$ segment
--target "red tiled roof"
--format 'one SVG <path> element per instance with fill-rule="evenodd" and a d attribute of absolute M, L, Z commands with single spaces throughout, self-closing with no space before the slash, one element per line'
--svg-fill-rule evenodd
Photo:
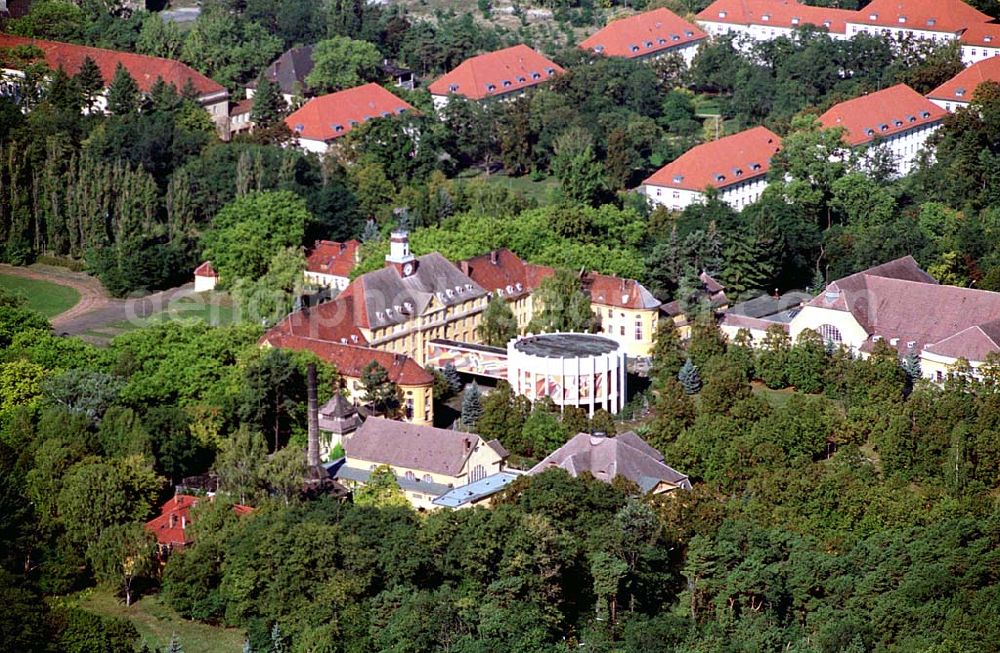
<path fill-rule="evenodd" d="M 960 40 L 963 45 L 976 46 L 981 46 L 995 48 L 1000 48 L 1000 24 L 992 23 L 978 23 L 968 27 L 961 35 Z"/>
<path fill-rule="evenodd" d="M 10 48 L 22 45 L 33 45 L 43 51 L 46 63 L 52 69 L 61 68 L 71 76 L 77 73 L 86 57 L 92 58 L 100 69 L 106 85 L 112 80 L 118 63 L 122 63 L 137 83 L 141 91 L 148 92 L 158 78 L 180 90 L 184 87 L 189 79 L 202 97 L 218 94 L 228 97 L 228 93 L 223 86 L 179 61 L 130 53 L 52 41 L 33 39 L 0 33 L 0 48 Z"/>
<path fill-rule="evenodd" d="M 706 37 L 705 33 L 698 27 L 684 20 L 666 8 L 662 8 L 615 20 L 580 43 L 578 47 L 609 56 L 633 58 L 690 44 Z"/>
<path fill-rule="evenodd" d="M 364 347 L 276 333 L 271 330 L 261 340 L 261 344 L 268 344 L 276 348 L 300 351 L 311 351 L 320 358 L 333 364 L 342 375 L 353 378 L 361 378 L 364 369 L 370 362 L 375 361 L 387 370 L 390 380 L 399 385 L 412 386 L 431 386 L 434 381 L 434 377 L 409 356 Z"/>
<path fill-rule="evenodd" d="M 346 344 L 365 345 L 369 343 L 357 325 L 363 321 L 359 319 L 359 304 L 354 296 L 348 293 L 355 284 L 351 283 L 335 300 L 323 303 L 314 307 L 301 309 L 290 314 L 266 333 L 265 339 L 278 334 Z M 363 302 L 360 302 L 361 309 L 363 313 Z"/>
<path fill-rule="evenodd" d="M 415 111 L 412 106 L 374 82 L 360 86 L 313 98 L 285 119 L 286 126 L 297 136 L 313 140 L 327 141 L 343 136 L 362 123 L 375 118 L 401 114 L 407 111 Z"/>
<path fill-rule="evenodd" d="M 205 261 L 196 268 L 194 272 L 194 276 L 209 277 L 218 278 L 219 276 L 212 265 L 210 261 Z"/>
<path fill-rule="evenodd" d="M 957 33 L 967 27 L 977 24 L 991 22 L 993 18 L 977 10 L 961 0 L 874 0 L 864 8 L 855 13 L 855 17 L 850 22 L 860 24 L 875 25 L 900 29 L 921 30 Z"/>
<path fill-rule="evenodd" d="M 474 100 L 515 92 L 541 83 L 554 76 L 565 72 L 562 68 L 526 45 L 520 44 L 508 48 L 472 57 L 466 60 L 457 67 L 429 85 L 428 89 L 432 95 L 446 96 L 453 93 Z"/>
<path fill-rule="evenodd" d="M 154 534 L 159 544 L 176 548 L 182 548 L 192 542 L 187 529 L 192 523 L 190 511 L 199 501 L 199 497 L 178 494 L 161 506 L 159 515 L 146 523 L 145 528 Z M 253 512 L 253 508 L 235 503 L 233 510 L 236 514 L 241 516 Z"/>
<path fill-rule="evenodd" d="M 1000 352 L 999 338 L 997 332 L 998 322 L 994 322 L 984 325 L 978 325 L 964 330 L 948 338 L 924 347 L 925 350 L 931 353 L 952 358 L 964 358 L 969 361 L 983 362 L 990 353 Z"/>
<path fill-rule="evenodd" d="M 316 242 L 306 261 L 306 269 L 310 272 L 344 277 L 348 277 L 356 264 L 360 243 L 354 239 L 344 242 L 320 240 Z"/>
<path fill-rule="evenodd" d="M 771 159 L 781 146 L 781 138 L 765 127 L 757 127 L 694 147 L 650 176 L 642 183 L 650 185 L 691 190 L 700 192 L 711 186 L 719 189 L 765 175 L 769 171 Z"/>
<path fill-rule="evenodd" d="M 584 275 L 582 280 L 585 289 L 589 294 L 592 303 L 607 306 L 632 309 L 657 309 L 661 304 L 644 286 L 637 281 L 591 272 Z"/>
<path fill-rule="evenodd" d="M 504 297 L 516 297 L 525 295 L 536 289 L 541 280 L 554 274 L 554 268 L 529 264 L 508 249 L 502 248 L 486 254 L 464 260 L 458 263 L 459 269 L 485 290 L 492 293 L 502 288 Z"/>
<path fill-rule="evenodd" d="M 938 123 L 947 115 L 946 111 L 934 104 L 905 84 L 900 84 L 886 89 L 837 104 L 820 116 L 820 122 L 824 128 L 842 127 L 846 130 L 845 141 L 851 145 L 860 145 L 879 138 L 883 138 L 912 129 Z"/>
<path fill-rule="evenodd" d="M 234 117 L 238 115 L 248 114 L 251 113 L 253 107 L 254 101 L 253 99 L 244 99 L 232 105 L 230 112 L 230 117 Z"/>
<path fill-rule="evenodd" d="M 978 62 L 960 72 L 955 76 L 935 89 L 927 95 L 928 98 L 946 101 L 969 103 L 976 89 L 982 83 L 987 81 L 1000 82 L 1000 57 L 992 57 Z"/>
<path fill-rule="evenodd" d="M 697 15 L 698 21 L 726 23 L 740 25 L 768 25 L 783 28 L 792 28 L 807 24 L 825 28 L 832 33 L 846 34 L 846 21 L 856 19 L 856 12 L 848 10 L 833 8 L 808 6 L 791 0 L 717 0 Z"/>

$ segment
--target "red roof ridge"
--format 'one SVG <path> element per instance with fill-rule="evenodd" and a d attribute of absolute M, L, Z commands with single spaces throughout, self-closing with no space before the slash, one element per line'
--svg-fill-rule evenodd
<path fill-rule="evenodd" d="M 578 48 L 595 51 L 605 55 L 633 58 L 693 43 L 706 38 L 705 32 L 666 8 L 660 8 L 615 19 L 580 43 Z"/>
<path fill-rule="evenodd" d="M 475 100 L 511 93 L 539 84 L 566 71 L 562 68 L 525 44 L 518 44 L 507 48 L 470 57 L 453 69 L 430 84 L 427 88 L 432 95 L 445 96 L 453 93 Z"/>
<path fill-rule="evenodd" d="M 857 24 L 874 25 L 902 29 L 947 32 L 957 33 L 963 29 L 975 24 L 992 22 L 994 18 L 978 10 L 961 0 L 873 0 L 866 7 L 856 12 L 856 20 L 850 21 Z"/>
<path fill-rule="evenodd" d="M 400 385 L 417 386 L 433 385 L 434 378 L 411 357 L 403 354 L 380 350 L 358 345 L 341 343 L 287 334 L 268 332 L 260 342 L 277 348 L 299 351 L 306 350 L 333 364 L 342 375 L 359 379 L 364 367 L 374 360 L 387 370 L 390 380 Z"/>
<path fill-rule="evenodd" d="M 971 101 L 973 94 L 980 84 L 987 81 L 1000 82 L 1000 57 L 991 57 L 980 61 L 966 68 L 927 94 L 928 98 L 941 100 L 967 103 Z"/>
<path fill-rule="evenodd" d="M 158 57 L 49 40 L 37 39 L 0 33 L 0 48 L 9 48 L 21 45 L 34 45 L 44 52 L 46 64 L 53 69 L 62 67 L 67 74 L 75 75 L 86 58 L 90 57 L 98 66 L 106 84 L 110 83 L 118 63 L 122 63 L 135 80 L 141 91 L 148 92 L 159 77 L 181 91 L 189 78 L 202 97 L 217 94 L 229 95 L 225 87 L 180 61 Z"/>
<path fill-rule="evenodd" d="M 416 112 L 415 108 L 378 84 L 370 83 L 312 98 L 297 110 L 285 118 L 285 123 L 296 136 L 312 140 L 329 141 L 347 134 L 355 127 L 371 119 L 401 114 L 408 111 Z"/>
<path fill-rule="evenodd" d="M 770 168 L 771 157 L 781 149 L 781 137 L 765 127 L 759 126 L 712 141 L 695 146 L 670 163 L 664 166 L 644 180 L 643 184 L 684 189 L 701 192 L 710 186 L 721 189 L 754 178 L 766 175 Z"/>
<path fill-rule="evenodd" d="M 838 103 L 821 115 L 819 119 L 823 128 L 843 127 L 846 131 L 844 138 L 847 143 L 855 146 L 911 129 L 940 122 L 948 113 L 905 84 L 898 84 L 888 88 Z"/>
<path fill-rule="evenodd" d="M 819 27 L 826 27 L 831 33 L 846 34 L 846 23 L 855 17 L 858 12 L 839 8 L 810 6 L 791 0 L 717 0 L 696 15 L 699 21 L 746 25 L 770 25 L 785 28 L 791 28 L 801 24 L 810 24 Z"/>

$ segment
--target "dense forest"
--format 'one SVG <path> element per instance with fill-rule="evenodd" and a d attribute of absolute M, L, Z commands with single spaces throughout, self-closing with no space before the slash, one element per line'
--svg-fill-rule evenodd
<path fill-rule="evenodd" d="M 4 651 L 132 651 L 138 635 L 129 623 L 95 616 L 68 600 L 46 600 L 98 583 L 131 600 L 153 591 L 186 618 L 246 628 L 248 651 L 566 651 L 580 646 L 603 651 L 996 651 L 1000 531 L 994 495 L 1000 480 L 1000 363 L 985 367 L 980 381 L 957 369 L 941 388 L 917 381 L 920 373 L 885 347 L 863 361 L 829 349 L 810 331 L 794 344 L 775 331 L 759 352 L 739 340 L 726 344 L 711 322 L 701 323 L 683 347 L 670 326 L 659 332 L 650 388 L 625 417 L 651 412 L 638 431 L 695 481 L 692 492 L 644 499 L 628 482 L 609 485 L 556 470 L 515 482 L 491 508 L 414 514 L 392 480 L 357 493 L 353 503 L 303 496 L 304 369 L 309 357 L 256 349 L 254 329 L 161 325 L 119 337 L 105 350 L 49 334 L 45 322 L 7 295 L 0 302 L 0 536 Z M 578 429 L 626 429 L 606 416 L 591 428 L 584 415 L 518 399 L 502 386 L 486 396 L 476 429 L 536 461 Z M 197 509 L 193 546 L 157 566 L 142 524 L 179 478 L 213 468 L 225 494 Z M 237 518 L 228 507 L 233 500 L 256 506 L 255 514 Z M 323 397 L 332 392 L 337 374 L 321 365 Z"/>

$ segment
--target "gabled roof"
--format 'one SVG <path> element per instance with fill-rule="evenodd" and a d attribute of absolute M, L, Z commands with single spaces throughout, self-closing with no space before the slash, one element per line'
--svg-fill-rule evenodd
<path fill-rule="evenodd" d="M 518 91 L 541 83 L 565 71 L 564 69 L 526 45 L 521 44 L 470 58 L 429 85 L 428 89 L 432 95 L 446 96 L 450 94 L 460 95 L 473 100 L 477 100 Z"/>
<path fill-rule="evenodd" d="M 969 26 L 960 36 L 960 42 L 965 46 L 980 46 L 992 48 L 1000 48 L 1000 24 L 994 23 L 978 23 Z"/>
<path fill-rule="evenodd" d="M 88 56 L 98 65 L 106 85 L 112 81 L 118 63 L 122 64 L 129 72 L 142 92 L 148 92 L 159 77 L 168 84 L 173 84 L 179 92 L 190 80 L 202 99 L 211 96 L 228 97 L 228 92 L 223 86 L 185 64 L 174 60 L 67 43 L 0 34 L 0 48 L 10 48 L 22 45 L 32 45 L 42 50 L 47 65 L 54 70 L 60 68 L 73 77 Z"/>
<path fill-rule="evenodd" d="M 492 293 L 499 291 L 507 298 L 524 296 L 537 288 L 541 280 L 556 273 L 553 268 L 528 263 L 505 247 L 482 255 L 461 261 L 457 265 L 460 270 L 486 291 Z"/>
<path fill-rule="evenodd" d="M 657 309 L 662 304 L 644 286 L 637 281 L 591 272 L 583 275 L 582 280 L 584 289 L 594 304 L 632 309 Z"/>
<path fill-rule="evenodd" d="M 1000 57 L 992 57 L 980 61 L 964 69 L 952 78 L 935 89 L 926 96 L 929 98 L 944 101 L 967 103 L 971 102 L 973 94 L 980 84 L 987 81 L 1000 82 Z M 996 46 L 1000 48 L 1000 40 Z"/>
<path fill-rule="evenodd" d="M 898 85 L 837 104 L 820 116 L 820 123 L 825 128 L 843 127 L 846 131 L 844 138 L 849 145 L 857 146 L 912 129 L 939 123 L 948 113 L 905 84 Z"/>
<path fill-rule="evenodd" d="M 459 475 L 470 455 L 481 447 L 486 447 L 486 443 L 476 434 L 402 422 L 371 416 L 344 444 L 345 454 L 349 465 L 354 459 L 450 476 Z"/>
<path fill-rule="evenodd" d="M 766 175 L 770 168 L 771 158 L 781 149 L 781 140 L 779 136 L 765 127 L 756 127 L 714 141 L 696 146 L 657 171 L 643 182 L 644 184 L 702 192 L 710 186 L 720 189 Z"/>
<path fill-rule="evenodd" d="M 698 21 L 724 23 L 739 25 L 767 25 L 783 28 L 793 28 L 805 25 L 824 27 L 830 32 L 842 34 L 846 32 L 846 22 L 855 18 L 855 12 L 849 10 L 805 5 L 793 0 L 717 0 L 697 15 Z"/>
<path fill-rule="evenodd" d="M 364 368 L 373 361 L 385 368 L 391 381 L 402 386 L 429 386 L 433 384 L 434 377 L 409 356 L 364 347 L 277 333 L 272 330 L 263 336 L 260 342 L 277 348 L 298 351 L 311 351 L 320 358 L 334 365 L 343 376 L 357 379 L 361 378 Z"/>
<path fill-rule="evenodd" d="M 850 22 L 858 24 L 873 25 L 902 29 L 946 32 L 956 34 L 966 27 L 977 24 L 991 22 L 993 18 L 977 10 L 962 0 L 873 0 L 866 7 L 856 12 L 854 18 Z"/>
<path fill-rule="evenodd" d="M 194 276 L 199 277 L 207 277 L 218 278 L 219 276 L 212 265 L 211 261 L 205 261 L 194 270 Z"/>
<path fill-rule="evenodd" d="M 146 530 L 153 533 L 160 545 L 181 548 L 193 541 L 187 529 L 192 523 L 190 511 L 199 502 L 199 497 L 188 495 L 177 494 L 163 504 L 160 508 L 160 514 L 145 524 Z M 235 503 L 232 510 L 238 515 L 244 515 L 253 512 L 253 508 Z"/>
<path fill-rule="evenodd" d="M 305 307 L 288 315 L 265 334 L 265 338 L 282 335 L 336 343 L 367 346 L 368 342 L 358 325 L 356 305 L 354 298 L 341 293 L 335 300 L 323 303 L 314 307 Z"/>
<path fill-rule="evenodd" d="M 283 94 L 291 95 L 300 94 L 307 94 L 309 90 L 305 80 L 313 69 L 312 44 L 289 49 L 283 53 L 265 69 L 264 74 L 270 81 L 277 83 Z"/>
<path fill-rule="evenodd" d="M 692 489 L 688 477 L 665 464 L 662 455 L 633 432 L 629 431 L 613 437 L 596 436 L 584 433 L 579 433 L 531 469 L 527 474 L 534 475 L 555 467 L 562 468 L 575 477 L 584 472 L 589 472 L 597 479 L 609 483 L 618 475 L 636 483 L 645 491 L 650 491 L 662 482 L 684 489 Z"/>
<path fill-rule="evenodd" d="M 355 324 L 361 327 L 376 328 L 403 323 L 421 314 L 433 300 L 443 305 L 454 305 L 487 295 L 486 291 L 440 254 L 436 252 L 417 257 L 414 272 L 405 278 L 391 265 L 359 276 L 341 293 L 340 298 L 352 297 L 355 304 Z"/>
<path fill-rule="evenodd" d="M 940 284 L 920 268 L 912 257 L 907 256 L 838 280 L 828 285 L 825 291 L 810 302 L 808 306 L 850 312 L 864 330 L 871 336 L 878 336 L 889 341 L 897 338 L 896 348 L 903 353 L 913 344 L 914 349 L 977 361 L 1000 340 L 1000 293 Z"/>
<path fill-rule="evenodd" d="M 343 242 L 320 240 L 316 241 L 312 250 L 309 254 L 306 261 L 306 270 L 313 273 L 324 274 L 342 277 L 348 277 L 356 265 L 360 246 L 360 242 L 354 239 Z"/>
<path fill-rule="evenodd" d="M 666 8 L 660 8 L 613 21 L 580 43 L 580 48 L 609 56 L 632 58 L 644 56 L 658 52 L 691 44 L 705 38 L 706 34 L 698 27 L 686 21 Z"/>
<path fill-rule="evenodd" d="M 329 141 L 343 136 L 362 123 L 375 118 L 397 115 L 414 110 L 412 106 L 377 84 L 370 83 L 364 85 L 317 97 L 311 99 L 285 119 L 286 126 L 298 137 L 320 141 Z"/>

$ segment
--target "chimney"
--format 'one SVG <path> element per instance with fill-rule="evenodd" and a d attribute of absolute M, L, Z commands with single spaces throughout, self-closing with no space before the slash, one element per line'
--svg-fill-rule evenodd
<path fill-rule="evenodd" d="M 499 250 L 492 250 L 490 253 L 490 262 L 494 265 L 498 265 L 499 259 Z"/>
<path fill-rule="evenodd" d="M 467 454 L 471 449 L 472 447 L 472 442 L 470 438 L 464 438 L 463 440 L 464 446 L 464 450 Z"/>
<path fill-rule="evenodd" d="M 468 260 L 461 260 L 460 263 L 460 268 L 461 272 L 467 276 L 469 276 L 470 267 Z"/>
<path fill-rule="evenodd" d="M 186 529 L 187 523 L 186 516 L 182 514 L 181 519 L 181 526 L 182 530 Z"/>
<path fill-rule="evenodd" d="M 311 468 L 320 465 L 319 444 L 319 430 L 317 384 L 317 375 L 315 363 L 310 363 L 307 368 L 307 395 L 308 407 L 307 422 L 308 434 L 307 463 Z"/>

